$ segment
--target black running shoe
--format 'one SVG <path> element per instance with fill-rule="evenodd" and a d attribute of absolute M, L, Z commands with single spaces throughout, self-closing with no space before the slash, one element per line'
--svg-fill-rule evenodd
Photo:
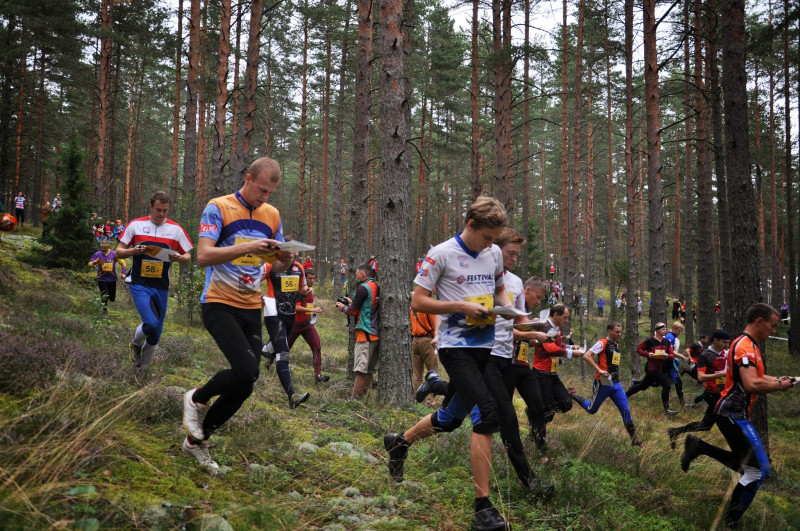
<path fill-rule="evenodd" d="M 415 399 L 417 403 L 422 403 L 428 395 L 432 393 L 431 385 L 432 381 L 440 380 L 438 372 L 434 370 L 428 370 L 423 378 L 423 382 L 418 389 L 415 394 Z"/>
<path fill-rule="evenodd" d="M 684 447 L 684 451 L 681 457 L 681 469 L 685 472 L 687 472 L 692 461 L 700 455 L 699 446 L 700 438 L 693 435 L 688 435 L 685 440 Z"/>
<path fill-rule="evenodd" d="M 495 507 L 490 507 L 490 508 L 479 511 L 474 514 L 473 526 L 472 529 L 476 531 L 501 531 L 510 530 L 511 528 L 510 524 L 503 518 Z"/>
<path fill-rule="evenodd" d="M 387 433 L 384 438 L 384 446 L 389 455 L 388 464 L 390 475 L 395 481 L 399 483 L 403 481 L 404 469 L 404 462 L 406 458 L 409 447 L 403 438 L 402 434 L 392 433 Z"/>

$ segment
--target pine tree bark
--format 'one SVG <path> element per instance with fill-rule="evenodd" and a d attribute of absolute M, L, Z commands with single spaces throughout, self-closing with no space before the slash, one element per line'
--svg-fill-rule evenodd
<path fill-rule="evenodd" d="M 494 104 L 493 108 L 495 131 L 495 188 L 494 195 L 505 207 L 509 215 L 513 214 L 514 208 L 513 177 L 511 172 L 512 166 L 511 109 L 512 102 L 511 85 L 513 70 L 511 54 L 511 0 L 493 0 L 492 5 L 493 16 L 494 90 Z"/>
<path fill-rule="evenodd" d="M 744 0 L 722 0 L 722 18 L 723 65 L 722 86 L 724 97 L 726 174 L 730 185 L 729 194 L 731 202 L 737 206 L 731 210 L 731 225 L 737 228 L 732 238 L 731 253 L 736 261 L 736 267 L 732 268 L 734 288 L 731 319 L 728 323 L 728 330 L 736 334 L 744 328 L 746 309 L 759 300 L 760 294 L 757 258 L 757 233 L 754 194 L 750 170 L 746 82 L 745 49 Z M 787 122 L 787 136 L 789 130 Z"/>
<path fill-rule="evenodd" d="M 529 75 L 530 69 L 530 0 L 524 0 L 524 15 L 525 19 L 524 28 L 523 87 L 522 110 L 523 120 L 522 143 L 522 190 L 521 223 L 522 233 L 526 239 L 529 239 L 530 219 L 530 131 L 530 79 Z M 523 250 L 519 260 L 522 279 L 528 279 L 528 250 Z"/>
<path fill-rule="evenodd" d="M 200 19 L 200 0 L 190 0 L 188 67 L 186 88 L 187 94 L 185 116 L 183 182 L 182 190 L 178 195 L 178 200 L 181 205 L 182 218 L 188 219 L 194 216 L 197 166 L 197 145 L 198 141 L 197 128 L 199 69 Z"/>
<path fill-rule="evenodd" d="M 404 31 L 403 0 L 382 0 L 380 13 L 381 27 L 381 50 L 380 57 L 382 205 L 380 210 L 381 222 L 381 314 L 380 334 L 381 342 L 381 377 L 378 384 L 380 401 L 397 406 L 410 404 L 411 396 L 411 355 L 409 309 L 408 269 L 411 259 L 410 234 L 405 225 L 411 214 L 411 198 L 409 156 L 407 149 L 410 130 L 406 108 L 411 102 L 403 76 Z"/>
<path fill-rule="evenodd" d="M 788 256 L 788 284 L 790 316 L 800 315 L 800 300 L 798 300 L 797 277 L 796 247 L 795 240 L 795 211 L 793 193 L 792 146 L 790 113 L 787 112 L 785 117 L 786 125 L 785 147 L 786 167 L 785 185 L 786 197 L 786 208 L 787 216 L 785 233 L 787 242 L 786 249 Z M 790 105 L 790 79 L 788 35 L 789 28 L 786 28 L 784 34 L 784 53 L 785 95 L 785 104 Z M 797 324 L 800 319 L 791 319 L 790 325 L 791 334 L 795 337 L 800 337 Z M 791 341 L 790 354 L 795 355 L 800 355 L 800 341 Z M 788 0 L 784 0 L 784 7 L 787 20 L 789 7 Z M 790 106 L 785 108 L 791 110 Z"/>
<path fill-rule="evenodd" d="M 628 240 L 627 250 L 628 266 L 627 292 L 631 294 L 635 293 L 637 282 L 637 268 L 636 241 L 637 237 L 636 222 L 636 198 L 638 191 L 638 180 L 633 168 L 633 76 L 632 71 L 633 49 L 633 0 L 625 0 L 624 12 L 625 28 L 625 44 L 624 42 L 626 91 L 625 102 L 625 159 L 627 232 Z M 636 349 L 638 342 L 638 319 L 635 306 L 631 304 L 626 304 L 626 331 L 625 336 L 631 362 L 631 372 L 634 379 L 642 379 L 642 369 Z M 653 298 L 653 306 L 657 300 Z"/>
<path fill-rule="evenodd" d="M 735 267 L 731 260 L 730 243 L 731 224 L 729 209 L 729 201 L 724 156 L 722 124 L 722 114 L 719 81 L 718 54 L 718 39 L 719 31 L 716 0 L 708 0 L 705 13 L 709 33 L 707 58 L 709 73 L 710 99 L 714 157 L 714 170 L 716 178 L 718 231 L 720 244 L 719 264 L 720 270 L 719 281 L 711 285 L 712 289 L 719 289 L 720 295 L 716 300 L 713 296 L 706 302 L 698 301 L 698 320 L 704 311 L 706 315 L 704 322 L 714 323 L 714 305 L 717 299 L 722 301 L 722 322 L 729 322 L 731 316 L 726 310 L 731 307 L 731 298 L 734 288 L 731 284 L 731 270 Z M 717 276 L 708 277 L 713 281 Z"/>
<path fill-rule="evenodd" d="M 561 201 L 560 220 L 561 236 L 560 241 L 561 257 L 556 277 L 567 281 L 563 274 L 568 270 L 569 238 L 569 216 L 570 194 L 568 170 L 568 146 L 567 142 L 568 122 L 567 113 L 568 109 L 567 78 L 568 67 L 567 32 L 567 0 L 562 1 L 562 28 L 561 51 L 562 58 L 561 69 L 561 187 Z"/>
<path fill-rule="evenodd" d="M 689 302 L 694 300 L 694 276 L 699 260 L 695 258 L 696 247 L 695 234 L 696 221 L 694 195 L 695 197 L 694 182 L 692 171 L 692 123 L 691 116 L 693 112 L 691 100 L 692 92 L 688 89 L 693 85 L 700 87 L 702 80 L 696 74 L 692 79 L 690 67 L 691 62 L 690 41 L 688 37 L 684 42 L 684 76 L 686 89 L 684 93 L 683 103 L 684 119 L 684 168 L 685 172 L 683 182 L 683 216 L 682 231 L 680 237 L 680 246 L 682 247 L 681 274 L 682 300 L 687 300 L 687 311 L 691 311 Z M 690 6 L 687 1 L 684 5 L 683 20 L 684 30 L 688 36 L 691 30 L 690 21 Z M 687 345 L 694 341 L 694 319 L 686 318 L 687 331 L 685 337 Z M 695 52 L 701 45 L 701 38 L 695 28 Z M 710 331 L 699 327 L 705 333 L 710 335 Z M 707 257 L 702 257 L 703 261 L 711 262 Z"/>
<path fill-rule="evenodd" d="M 606 251 L 604 259 L 606 276 L 609 280 L 610 294 L 612 298 L 616 292 L 616 275 L 612 274 L 612 268 L 617 259 L 616 250 L 615 217 L 616 213 L 615 202 L 614 170 L 613 155 L 614 148 L 613 139 L 612 100 L 611 57 L 611 53 L 605 53 L 606 84 L 607 160 L 608 174 L 607 179 L 608 201 L 608 221 L 606 235 Z M 609 27 L 610 23 L 609 16 L 610 5 L 609 0 L 604 0 L 604 41 L 606 50 L 610 50 Z M 611 303 L 612 315 L 616 307 Z"/>
<path fill-rule="evenodd" d="M 770 246 L 771 268 L 771 294 L 770 298 L 772 305 L 778 307 L 786 299 L 783 278 L 784 273 L 778 234 L 777 189 L 778 177 L 776 173 L 776 159 L 775 148 L 776 144 L 775 123 L 775 102 L 776 94 L 775 71 L 774 63 L 769 61 L 769 138 L 770 212 Z M 772 3 L 769 2 L 769 29 L 773 32 L 773 22 Z M 772 41 L 769 43 L 769 56 L 773 56 Z"/>
<path fill-rule="evenodd" d="M 112 0 L 102 0 L 100 18 L 102 32 L 101 39 L 99 64 L 99 111 L 97 131 L 97 151 L 96 170 L 94 182 L 94 199 L 96 204 L 102 203 L 105 178 L 107 169 L 105 165 L 107 148 L 109 109 L 111 93 L 110 81 L 112 44 L 111 40 L 112 24 Z"/>
<path fill-rule="evenodd" d="M 180 130 L 180 116 L 182 67 L 181 62 L 183 54 L 183 35 L 182 31 L 183 23 L 183 0 L 179 0 L 178 4 L 177 19 L 178 17 L 175 77 L 173 109 L 173 120 L 172 141 L 171 162 L 170 183 L 169 192 L 172 205 L 177 205 L 178 183 L 179 136 Z"/>
<path fill-rule="evenodd" d="M 230 44 L 231 0 L 221 0 L 220 13 L 220 28 L 219 49 L 217 67 L 216 97 L 215 101 L 211 172 L 211 195 L 215 197 L 223 195 L 225 191 L 225 180 L 224 176 L 225 162 L 226 117 L 227 109 Z"/>
<path fill-rule="evenodd" d="M 666 320 L 666 283 L 665 274 L 663 206 L 662 201 L 660 109 L 659 82 L 658 78 L 659 68 L 657 57 L 657 29 L 655 9 L 656 0 L 644 0 L 643 5 L 645 64 L 645 105 L 647 117 L 647 160 L 648 212 L 649 284 L 653 305 L 651 311 L 651 324 Z M 633 302 L 632 296 L 629 292 L 629 302 Z"/>
<path fill-rule="evenodd" d="M 697 178 L 698 208 L 699 216 L 697 234 L 699 243 L 707 248 L 714 239 L 712 228 L 713 210 L 712 170 L 711 165 L 711 142 L 709 130 L 710 113 L 707 90 L 710 84 L 710 79 L 704 76 L 706 57 L 703 52 L 704 35 L 709 30 L 706 23 L 708 19 L 703 16 L 705 8 L 701 0 L 695 0 L 695 58 L 694 68 L 696 92 L 695 96 L 697 151 Z M 716 278 L 715 263 L 711 256 L 704 256 L 697 259 L 697 276 L 704 281 L 698 283 L 698 329 L 708 334 L 716 327 L 714 321 L 714 284 L 710 279 Z M 706 44 L 710 49 L 710 39 L 705 39 Z"/>
<path fill-rule="evenodd" d="M 479 75 L 480 72 L 479 67 L 478 29 L 479 25 L 479 0 L 472 0 L 471 52 L 471 92 L 470 96 L 472 133 L 471 134 L 471 189 L 473 202 L 481 193 L 481 188 L 479 179 L 480 175 L 480 163 L 479 140 L 480 136 L 479 119 L 479 98 L 480 94 Z"/>
<path fill-rule="evenodd" d="M 579 0 L 576 49 L 575 72 L 574 102 L 573 161 L 567 214 L 569 219 L 568 228 L 568 239 L 566 251 L 567 257 L 567 277 L 563 282 L 566 296 L 571 298 L 573 294 L 577 292 L 576 284 L 578 279 L 580 266 L 579 225 L 581 186 L 582 122 L 582 84 L 583 66 L 582 62 L 585 0 Z M 572 313 L 577 313 L 578 308 L 573 306 Z"/>
<path fill-rule="evenodd" d="M 307 114 L 308 96 L 307 92 L 308 72 L 308 22 L 307 3 L 304 3 L 304 9 L 301 10 L 303 35 L 302 50 L 301 81 L 300 124 L 299 155 L 299 168 L 298 172 L 299 194 L 298 200 L 296 205 L 297 227 L 297 237 L 302 240 L 306 238 L 306 226 L 305 222 L 306 206 L 306 166 Z"/>
<path fill-rule="evenodd" d="M 352 272 L 359 264 L 366 263 L 366 250 L 368 242 L 365 238 L 368 233 L 368 213 L 369 209 L 368 198 L 370 129 L 370 114 L 373 40 L 372 29 L 373 21 L 371 0 L 359 0 L 358 9 L 358 34 L 355 97 L 355 109 L 353 140 L 353 167 L 349 222 L 349 233 L 360 240 L 352 245 L 348 245 L 348 264 L 350 268 L 348 277 L 353 279 Z M 351 328 L 349 343 L 348 374 L 352 377 L 354 333 Z"/>
<path fill-rule="evenodd" d="M 342 199 L 345 195 L 343 180 L 343 149 L 345 94 L 345 75 L 347 71 L 347 63 L 349 47 L 349 39 L 348 41 L 351 6 L 351 2 L 348 0 L 344 14 L 345 20 L 341 53 L 341 61 L 339 69 L 339 80 L 337 110 L 337 125 L 335 147 L 333 182 L 334 193 Z M 333 221 L 331 225 L 331 252 L 328 256 L 331 261 L 331 267 L 334 268 L 331 272 L 334 283 L 334 298 L 342 296 L 342 287 L 337 268 L 338 260 L 347 255 L 342 246 L 342 236 L 346 222 L 344 201 L 335 201 L 333 207 Z"/>
<path fill-rule="evenodd" d="M 243 182 L 251 151 L 252 139 L 254 128 L 254 119 L 256 108 L 257 79 L 260 47 L 259 38 L 261 31 L 261 23 L 263 12 L 263 0 L 252 0 L 251 5 L 250 23 L 248 39 L 247 62 L 245 70 L 245 81 L 241 105 L 242 109 L 241 124 L 236 141 L 235 157 L 232 156 L 231 165 L 231 177 L 233 181 L 239 183 Z"/>

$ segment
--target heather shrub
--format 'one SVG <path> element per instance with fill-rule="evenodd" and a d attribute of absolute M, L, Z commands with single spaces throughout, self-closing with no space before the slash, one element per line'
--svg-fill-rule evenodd
<path fill-rule="evenodd" d="M 107 377 L 120 373 L 124 366 L 122 357 L 111 354 L 106 350 L 90 346 L 80 339 L 54 338 L 50 334 L 35 330 L 30 330 L 24 334 L 12 334 L 6 331 L 0 332 L 0 391 L 15 394 L 23 394 L 36 390 L 41 390 L 56 382 L 60 375 L 83 374 L 92 377 Z"/>

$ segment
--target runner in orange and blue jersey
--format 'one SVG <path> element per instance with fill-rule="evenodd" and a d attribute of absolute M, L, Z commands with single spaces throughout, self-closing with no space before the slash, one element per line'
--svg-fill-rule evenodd
<path fill-rule="evenodd" d="M 262 334 L 262 307 L 260 283 L 264 276 L 262 265 L 264 259 L 272 261 L 272 269 L 277 272 L 286 270 L 292 263 L 291 254 L 277 249 L 283 241 L 279 211 L 266 202 L 280 183 L 281 173 L 277 161 L 264 157 L 253 162 L 247 172 L 242 188 L 234 194 L 213 199 L 207 205 L 202 216 L 199 231 L 197 260 L 200 266 L 207 266 L 206 284 L 201 300 L 203 323 L 228 361 L 230 368 L 219 371 L 202 387 L 188 391 L 184 396 L 183 424 L 188 434 L 181 449 L 206 468 L 218 468 L 208 453 L 208 438 L 236 413 L 251 393 L 258 377 Z"/>
<path fill-rule="evenodd" d="M 753 403 L 761 395 L 792 388 L 792 379 L 786 376 L 778 377 L 765 375 L 763 359 L 758 343 L 764 341 L 776 332 L 779 316 L 778 311 L 765 303 L 758 303 L 747 309 L 744 333 L 733 341 L 728 352 L 725 387 L 715 408 L 717 426 L 729 445 L 730 451 L 714 446 L 693 435 L 687 435 L 680 467 L 687 472 L 692 461 L 701 455 L 709 456 L 734 471 L 743 474 L 732 492 L 725 516 L 725 524 L 729 527 L 736 527 L 753 500 L 764 480 L 771 472 L 770 463 L 761 440 L 750 420 Z"/>

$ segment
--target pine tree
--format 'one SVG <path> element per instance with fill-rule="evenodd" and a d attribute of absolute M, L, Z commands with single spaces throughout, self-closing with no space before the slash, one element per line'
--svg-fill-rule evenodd
<path fill-rule="evenodd" d="M 59 191 L 62 195 L 63 206 L 51 214 L 44 225 L 41 243 L 51 248 L 43 252 L 42 259 L 44 264 L 50 267 L 79 268 L 91 255 L 94 250 L 90 219 L 93 209 L 88 200 L 90 183 L 82 168 L 84 156 L 80 148 L 77 134 L 73 134 L 61 153 L 58 164 L 62 174 L 62 184 Z"/>

